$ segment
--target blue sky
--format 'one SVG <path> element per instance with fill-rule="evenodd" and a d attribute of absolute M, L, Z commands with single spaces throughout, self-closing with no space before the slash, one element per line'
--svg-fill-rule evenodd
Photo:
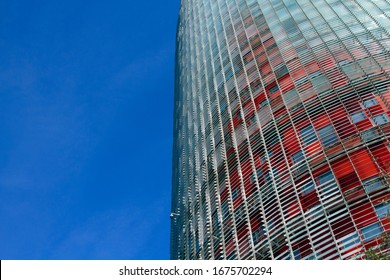
<path fill-rule="evenodd" d="M 171 184 L 171 167 L 174 59 L 175 37 L 179 0 L 130 1 L 38 0 L 2 0 L 0 4 L 0 242 L 0 259 L 169 259 L 169 223 Z"/>

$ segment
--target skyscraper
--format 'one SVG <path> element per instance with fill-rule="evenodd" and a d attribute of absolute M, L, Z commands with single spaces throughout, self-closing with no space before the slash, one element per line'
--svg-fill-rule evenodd
<path fill-rule="evenodd" d="M 383 235 L 390 232 L 390 176 L 390 83 L 389 79 L 390 5 L 387 0 L 182 0 L 177 32 L 173 169 L 173 186 L 171 224 L 171 259 L 337 259 L 364 258 L 364 252 L 369 248 L 377 248 Z"/>

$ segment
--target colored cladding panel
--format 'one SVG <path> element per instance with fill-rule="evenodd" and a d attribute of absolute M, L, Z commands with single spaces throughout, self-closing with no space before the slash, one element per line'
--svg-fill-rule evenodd
<path fill-rule="evenodd" d="M 390 232 L 389 208 L 387 202 L 390 198 L 390 83 L 389 79 L 390 55 L 390 4 L 383 0 L 368 1 L 364 0 L 343 1 L 331 0 L 182 0 L 177 33 L 173 167 L 171 246 L 171 259 L 363 259 L 365 250 L 380 243 L 380 235 Z"/>

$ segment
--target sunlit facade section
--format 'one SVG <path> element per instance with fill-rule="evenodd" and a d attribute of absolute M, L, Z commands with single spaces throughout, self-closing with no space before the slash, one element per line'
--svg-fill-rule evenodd
<path fill-rule="evenodd" d="M 314 0 L 182 0 L 177 33 L 174 127 L 173 184 L 171 223 L 171 259 L 362 259 L 367 248 L 377 248 L 383 235 L 390 232 L 390 83 L 389 79 L 390 59 L 390 3 L 384 0 Z"/>

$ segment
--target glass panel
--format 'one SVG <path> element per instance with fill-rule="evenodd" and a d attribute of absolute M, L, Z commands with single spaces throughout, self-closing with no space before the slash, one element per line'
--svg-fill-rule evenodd
<path fill-rule="evenodd" d="M 383 185 L 380 179 L 375 179 L 369 178 L 371 179 L 364 180 L 363 183 L 365 189 L 367 193 L 370 193 L 376 190 L 381 188 Z"/>
<path fill-rule="evenodd" d="M 308 145 L 313 142 L 317 140 L 317 138 L 314 130 L 312 126 L 313 125 L 308 125 L 300 130 L 300 133 L 304 144 L 307 145 Z"/>
<path fill-rule="evenodd" d="M 256 245 L 261 239 L 260 230 L 258 229 L 254 231 L 253 234 L 253 241 Z"/>
<path fill-rule="evenodd" d="M 314 190 L 315 186 L 313 181 L 311 179 L 309 182 L 305 183 L 302 187 L 302 189 L 305 194 L 310 192 L 310 191 Z"/>
<path fill-rule="evenodd" d="M 239 190 L 236 188 L 232 190 L 232 199 L 235 200 L 239 195 Z"/>
<path fill-rule="evenodd" d="M 379 114 L 381 115 L 374 116 L 373 119 L 376 125 L 381 125 L 386 123 L 389 122 L 388 116 L 385 114 Z"/>
<path fill-rule="evenodd" d="M 377 135 L 376 130 L 375 132 L 375 128 L 371 128 L 371 129 L 366 130 L 361 133 L 361 135 L 363 139 L 363 140 L 368 141 L 375 138 Z"/>
<path fill-rule="evenodd" d="M 361 229 L 361 234 L 362 232 L 363 238 L 366 242 L 367 241 L 371 240 L 381 235 L 382 234 L 382 230 L 379 224 L 380 223 L 376 223 Z"/>
<path fill-rule="evenodd" d="M 328 171 L 318 176 L 318 180 L 320 185 L 324 184 L 332 180 L 334 180 L 334 176 L 332 172 L 330 171 Z"/>
<path fill-rule="evenodd" d="M 299 150 L 299 151 L 292 155 L 292 160 L 294 164 L 295 164 L 303 160 L 304 158 L 304 156 L 301 150 Z"/>
<path fill-rule="evenodd" d="M 367 100 L 363 102 L 364 107 L 367 108 L 371 107 L 379 103 L 377 101 L 376 99 L 369 99 L 371 100 Z"/>
<path fill-rule="evenodd" d="M 376 206 L 375 205 L 375 210 L 378 217 L 379 218 L 383 218 L 390 215 L 390 203 L 382 203 L 384 204 L 380 204 Z"/>
<path fill-rule="evenodd" d="M 344 248 L 348 248 L 354 246 L 355 246 L 360 243 L 360 239 L 358 234 L 355 232 L 350 234 L 349 234 L 345 236 L 340 240 L 341 244 Z"/>
<path fill-rule="evenodd" d="M 221 207 L 223 220 L 224 219 L 226 219 L 226 218 L 229 214 L 229 208 L 228 201 L 226 200 L 222 203 Z"/>
<path fill-rule="evenodd" d="M 277 85 L 273 86 L 273 87 L 269 89 L 270 94 L 272 94 L 278 91 L 279 89 L 278 85 Z"/>
<path fill-rule="evenodd" d="M 353 123 L 356 123 L 361 121 L 365 119 L 366 119 L 366 115 L 362 112 L 358 112 L 360 113 L 353 114 L 351 117 Z"/>
<path fill-rule="evenodd" d="M 322 143 L 325 147 L 329 146 L 334 143 L 338 141 L 337 135 L 336 135 L 335 131 L 331 125 L 328 125 L 318 130 L 318 133 L 320 137 Z"/>
<path fill-rule="evenodd" d="M 299 249 L 294 249 L 293 251 L 294 255 L 294 259 L 297 260 L 301 259 L 301 258 L 300 254 Z"/>

